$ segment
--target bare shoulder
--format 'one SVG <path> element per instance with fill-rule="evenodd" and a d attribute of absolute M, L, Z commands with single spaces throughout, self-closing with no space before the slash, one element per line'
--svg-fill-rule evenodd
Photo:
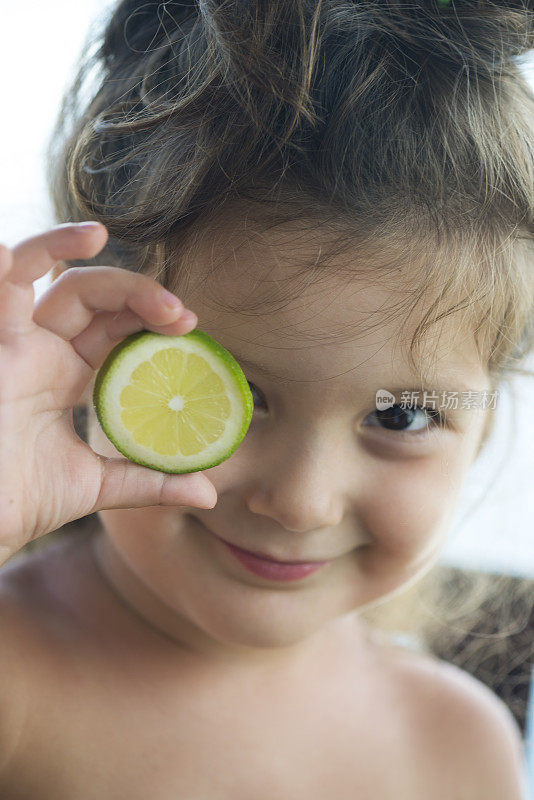
<path fill-rule="evenodd" d="M 16 750 L 32 708 L 32 696 L 39 692 L 40 681 L 44 674 L 45 662 L 55 658 L 53 643 L 65 628 L 60 621 L 65 618 L 66 609 L 62 609 L 57 587 L 61 566 L 68 567 L 68 551 L 73 549 L 60 544 L 55 543 L 41 550 L 19 555 L 3 566 L 0 574 L 0 776 Z"/>
<path fill-rule="evenodd" d="M 7 640 L 11 643 L 10 651 L 12 659 L 21 658 L 23 663 L 32 664 L 30 656 L 40 649 L 50 653 L 56 642 L 66 641 L 67 633 L 77 628 L 77 608 L 72 598 L 81 598 L 86 601 L 89 587 L 87 563 L 88 536 L 76 534 L 55 540 L 36 550 L 20 554 L 3 566 L 0 572 L 0 629 L 3 637 L 2 644 Z"/>
<path fill-rule="evenodd" d="M 451 782 L 448 796 L 460 800 L 520 800 L 524 797 L 523 748 L 520 730 L 507 706 L 485 685 L 466 672 L 453 665 L 430 656 L 395 648 L 396 653 L 392 661 L 394 677 L 406 698 L 406 713 L 415 736 L 414 741 L 420 753 L 425 753 L 425 762 L 438 780 L 446 773 L 446 780 Z"/>
<path fill-rule="evenodd" d="M 19 644 L 19 649 L 24 647 L 26 635 L 31 633 L 31 642 L 35 642 L 36 630 L 44 632 L 43 625 L 46 619 L 51 617 L 50 610 L 59 611 L 60 585 L 63 572 L 71 568 L 73 560 L 76 556 L 75 541 L 67 542 L 61 539 L 33 551 L 18 554 L 4 565 L 0 571 L 0 617 L 2 621 L 2 629 L 7 635 L 12 634 Z"/>
<path fill-rule="evenodd" d="M 26 678 L 26 666 L 34 661 L 35 651 L 32 616 L 29 612 L 29 605 L 23 591 L 24 584 L 31 582 L 31 576 L 33 571 L 23 555 L 18 555 L 15 559 L 4 565 L 0 573 L 0 777 L 16 749 L 22 735 L 30 699 L 29 682 Z"/>

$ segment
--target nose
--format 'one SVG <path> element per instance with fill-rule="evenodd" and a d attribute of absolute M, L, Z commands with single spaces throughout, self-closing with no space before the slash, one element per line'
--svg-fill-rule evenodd
<path fill-rule="evenodd" d="M 341 473 L 342 466 L 339 452 L 332 452 L 332 440 L 329 444 L 329 454 L 326 458 L 324 443 L 320 453 L 317 443 L 313 446 L 292 443 L 291 454 L 285 453 L 285 458 L 273 460 L 273 464 L 265 464 L 253 487 L 248 491 L 247 506 L 251 512 L 272 518 L 287 531 L 305 532 L 323 528 L 331 528 L 339 525 L 344 515 L 343 483 Z"/>

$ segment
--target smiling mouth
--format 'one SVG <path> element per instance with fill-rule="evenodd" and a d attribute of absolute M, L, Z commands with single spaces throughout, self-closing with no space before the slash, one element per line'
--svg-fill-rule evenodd
<path fill-rule="evenodd" d="M 229 546 L 238 550 L 247 555 L 250 555 L 268 562 L 275 564 L 279 564 L 291 566 L 318 565 L 326 563 L 332 559 L 320 559 L 322 560 L 313 559 L 293 561 L 277 559 L 270 555 L 255 551 L 248 550 L 226 540 L 216 534 L 203 523 L 195 517 L 195 520 L 200 524 L 211 534 L 220 541 Z"/>
<path fill-rule="evenodd" d="M 319 564 L 326 563 L 326 560 L 316 561 L 318 560 L 310 560 L 294 561 L 280 560 L 259 552 L 247 550 L 225 540 L 215 534 L 212 534 L 218 539 L 228 545 L 235 548 L 248 555 L 251 555 L 257 558 L 277 564 L 296 565 Z"/>

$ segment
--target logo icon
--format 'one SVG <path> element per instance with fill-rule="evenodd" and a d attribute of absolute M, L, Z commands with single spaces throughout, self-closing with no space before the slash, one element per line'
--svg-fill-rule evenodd
<path fill-rule="evenodd" d="M 388 409 L 395 405 L 395 397 L 387 390 L 381 389 L 376 391 L 376 406 L 377 410 L 383 411 Z"/>

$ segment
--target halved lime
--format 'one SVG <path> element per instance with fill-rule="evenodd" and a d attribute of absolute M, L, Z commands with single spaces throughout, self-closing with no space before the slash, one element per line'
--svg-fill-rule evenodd
<path fill-rule="evenodd" d="M 205 332 L 196 329 L 187 334 L 179 336 L 169 336 L 149 331 L 142 331 L 126 337 L 109 354 L 97 373 L 93 394 L 93 405 L 101 427 L 116 449 L 132 461 L 156 470 L 172 473 L 191 473 L 208 469 L 228 459 L 237 448 L 249 428 L 253 412 L 253 399 L 246 379 L 238 363 L 227 350 Z"/>

